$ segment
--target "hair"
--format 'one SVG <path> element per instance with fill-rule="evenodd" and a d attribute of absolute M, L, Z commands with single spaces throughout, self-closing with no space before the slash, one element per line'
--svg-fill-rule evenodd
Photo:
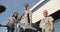
<path fill-rule="evenodd" d="M 24 5 L 29 6 L 28 3 L 24 3 Z"/>
<path fill-rule="evenodd" d="M 16 13 L 17 15 L 15 18 L 16 20 L 18 16 L 18 12 L 16 12 L 15 11 L 12 17 L 14 17 L 14 14 Z"/>
<path fill-rule="evenodd" d="M 48 13 L 48 11 L 46 10 L 44 10 L 42 11 Z"/>

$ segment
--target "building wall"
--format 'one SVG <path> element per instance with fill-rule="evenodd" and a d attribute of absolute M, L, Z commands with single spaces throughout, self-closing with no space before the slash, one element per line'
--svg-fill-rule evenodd
<path fill-rule="evenodd" d="M 34 23 L 38 21 L 43 18 L 42 11 L 46 9 L 48 11 L 48 15 L 49 15 L 55 12 L 60 9 L 60 0 L 50 0 L 50 1 L 41 7 L 32 14 L 32 22 Z"/>

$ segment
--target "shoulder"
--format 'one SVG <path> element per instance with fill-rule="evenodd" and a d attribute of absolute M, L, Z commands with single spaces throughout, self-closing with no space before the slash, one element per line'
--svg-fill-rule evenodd
<path fill-rule="evenodd" d="M 28 13 L 32 13 L 32 11 L 28 10 Z"/>
<path fill-rule="evenodd" d="M 43 18 L 42 18 L 41 21 L 45 19 Z"/>
<path fill-rule="evenodd" d="M 28 15 L 32 15 L 32 12 L 31 11 L 27 12 L 30 14 Z"/>
<path fill-rule="evenodd" d="M 9 17 L 8 19 L 12 18 L 13 17 Z"/>
<path fill-rule="evenodd" d="M 14 17 L 10 17 L 7 19 L 12 19 Z"/>
<path fill-rule="evenodd" d="M 48 18 L 54 18 L 52 16 L 48 16 Z"/>
<path fill-rule="evenodd" d="M 51 20 L 54 20 L 52 16 L 49 16 L 50 21 Z"/>

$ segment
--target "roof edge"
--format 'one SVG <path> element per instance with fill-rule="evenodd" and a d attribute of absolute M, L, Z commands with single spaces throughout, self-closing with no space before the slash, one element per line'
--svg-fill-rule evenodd
<path fill-rule="evenodd" d="M 39 2 L 32 7 L 29 11 L 32 11 L 34 9 L 40 4 L 44 1 L 46 0 L 40 0 Z"/>

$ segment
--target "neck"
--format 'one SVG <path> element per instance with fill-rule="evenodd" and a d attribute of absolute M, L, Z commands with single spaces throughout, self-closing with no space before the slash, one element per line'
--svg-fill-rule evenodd
<path fill-rule="evenodd" d="M 29 9 L 24 9 L 27 10 Z"/>
<path fill-rule="evenodd" d="M 29 10 L 24 10 L 27 11 Z"/>
<path fill-rule="evenodd" d="M 45 16 L 43 17 L 47 17 L 49 16 Z"/>

